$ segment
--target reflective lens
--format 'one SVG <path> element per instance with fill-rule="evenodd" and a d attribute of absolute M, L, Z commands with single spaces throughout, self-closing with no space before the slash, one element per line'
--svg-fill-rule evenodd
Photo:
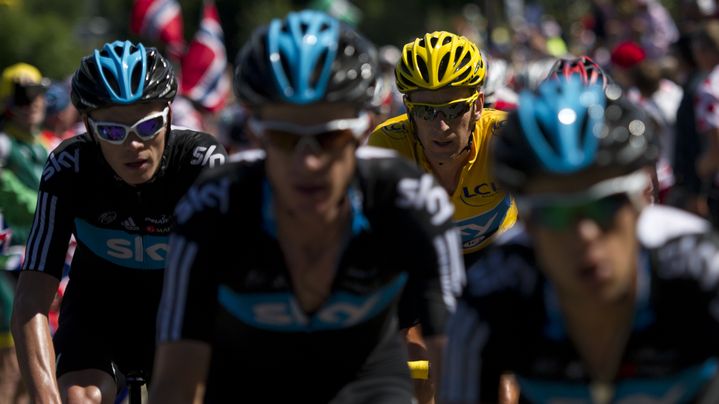
<path fill-rule="evenodd" d="M 603 229 L 608 229 L 612 227 L 616 215 L 620 208 L 630 202 L 627 193 L 620 193 L 602 198 L 586 203 L 575 205 L 538 205 L 530 207 L 529 220 L 534 223 L 553 230 L 564 230 L 581 218 L 588 219 L 596 223 Z"/>
<path fill-rule="evenodd" d="M 143 139 L 148 139 L 152 137 L 160 131 L 165 125 L 165 121 L 164 116 L 158 116 L 160 117 L 150 118 L 145 120 L 137 123 L 135 127 L 135 130 L 138 136 Z"/>
<path fill-rule="evenodd" d="M 95 131 L 102 140 L 115 144 L 120 144 L 124 142 L 130 132 L 135 132 L 140 139 L 144 141 L 152 140 L 167 124 L 169 107 L 167 107 L 160 112 L 153 113 L 138 121 L 134 125 L 130 126 L 114 122 L 95 122 L 92 118 L 88 118 L 88 120 Z"/>
<path fill-rule="evenodd" d="M 479 95 L 476 91 L 472 96 L 465 98 L 452 101 L 448 103 L 441 104 L 416 103 L 409 101 L 404 101 L 409 111 L 417 118 L 425 120 L 434 120 L 440 112 L 446 121 L 453 120 L 465 114 L 470 108 L 472 103 L 476 101 Z"/>
<path fill-rule="evenodd" d="M 96 131 L 101 138 L 113 142 L 122 142 L 125 138 L 127 132 L 124 126 L 109 124 L 97 124 L 96 127 Z"/>

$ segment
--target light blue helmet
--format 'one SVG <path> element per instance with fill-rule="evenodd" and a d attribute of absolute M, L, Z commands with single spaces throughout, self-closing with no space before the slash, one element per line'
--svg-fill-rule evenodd
<path fill-rule="evenodd" d="M 601 85 L 585 85 L 579 78 L 571 77 L 544 81 L 535 92 L 527 91 L 521 92 L 517 110 L 510 115 L 506 124 L 499 135 L 493 139 L 493 157 L 494 175 L 510 191 L 520 191 L 531 177 L 542 175 L 555 176 L 571 175 L 595 167 L 609 167 L 628 172 L 643 166 L 653 164 L 659 156 L 659 145 L 654 128 L 654 124 L 645 112 L 623 99 L 621 90 L 614 84 L 603 90 Z"/>
<path fill-rule="evenodd" d="M 84 112 L 112 105 L 122 105 L 159 100 L 171 102 L 174 98 L 177 88 L 177 81 L 171 65 L 155 48 L 146 48 L 140 43 L 134 44 L 129 41 L 117 41 L 103 45 L 103 49 L 97 49 L 90 55 L 83 58 L 80 67 L 73 76 L 71 98 L 78 111 Z"/>
<path fill-rule="evenodd" d="M 371 100 L 374 95 L 378 70 L 377 52 L 374 46 L 351 27 L 322 12 L 306 10 L 287 14 L 286 18 L 273 20 L 266 26 L 260 27 L 239 53 L 236 64 L 234 88 L 239 99 L 251 106 L 258 106 L 267 103 L 288 103 L 301 105 L 325 101 L 330 102 L 342 101 L 364 106 Z"/>

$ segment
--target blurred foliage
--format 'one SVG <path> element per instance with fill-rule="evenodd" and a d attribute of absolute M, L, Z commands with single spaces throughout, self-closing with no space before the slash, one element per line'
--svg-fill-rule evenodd
<path fill-rule="evenodd" d="M 129 32 L 129 21 L 133 0 L 13 0 L 13 6 L 3 6 L 4 2 L 0 2 L 0 43 L 0 69 L 20 60 L 35 64 L 49 77 L 62 79 L 73 72 L 82 56 L 107 41 L 126 38 L 134 40 L 140 39 Z M 487 30 L 507 23 L 501 0 L 350 0 L 362 11 L 362 18 L 358 28 L 378 45 L 393 44 L 399 46 L 425 32 L 437 29 L 455 30 L 469 25 L 484 38 Z M 288 12 L 306 7 L 312 0 L 215 0 L 222 21 L 229 60 L 234 61 L 235 55 L 256 27 Z M 590 0 L 523 0 L 526 5 L 540 4 L 545 12 L 554 16 L 566 28 L 590 10 Z M 178 0 L 182 9 L 186 40 L 190 41 L 200 21 L 202 0 Z M 672 12 L 680 12 L 682 0 L 661 0 Z M 473 5 L 473 16 L 467 17 L 468 3 Z"/>

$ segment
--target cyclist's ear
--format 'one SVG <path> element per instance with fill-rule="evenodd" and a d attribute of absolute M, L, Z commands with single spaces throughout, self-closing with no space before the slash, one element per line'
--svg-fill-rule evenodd
<path fill-rule="evenodd" d="M 478 96 L 476 101 L 474 101 L 473 116 L 473 120 L 478 120 L 480 117 L 482 112 L 483 112 L 485 96 L 484 92 L 480 89 L 478 89 Z"/>

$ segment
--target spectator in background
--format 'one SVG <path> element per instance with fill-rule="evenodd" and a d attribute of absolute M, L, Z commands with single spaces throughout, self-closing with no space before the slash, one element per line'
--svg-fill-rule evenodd
<path fill-rule="evenodd" d="M 675 179 L 675 184 L 667 202 L 672 205 L 692 212 L 701 216 L 708 217 L 706 198 L 702 196 L 701 181 L 697 173 L 696 164 L 702 145 L 696 126 L 694 102 L 698 86 L 701 82 L 703 76 L 692 52 L 692 41 L 690 35 L 684 35 L 673 45 L 673 53 L 677 63 L 677 69 L 676 80 L 682 85 L 683 95 L 677 110 L 675 126 L 673 168 Z M 700 45 L 702 53 L 711 52 L 711 49 L 704 49 L 705 45 Z M 717 41 L 719 41 L 719 32 L 717 32 Z"/>
<path fill-rule="evenodd" d="M 36 67 L 23 63 L 18 63 L 5 69 L 0 79 L 0 109 L 4 109 L 2 127 L 0 131 L 0 186 L 0 203 L 7 221 L 13 231 L 12 243 L 20 246 L 25 244 L 33 216 L 42 172 L 48 153 L 39 140 L 40 129 L 45 116 L 45 93 L 48 83 Z"/>
<path fill-rule="evenodd" d="M 78 134 L 76 129 L 80 119 L 78 111 L 71 103 L 69 89 L 63 82 L 54 82 L 48 89 L 45 95 L 46 102 L 45 111 L 44 129 L 41 135 L 40 141 L 44 144 L 48 151 L 52 151 L 61 141 L 74 136 Z"/>
<path fill-rule="evenodd" d="M 675 83 L 662 77 L 662 71 L 658 61 L 649 59 L 644 49 L 635 42 L 627 41 L 619 44 L 611 51 L 612 76 L 627 92 L 627 96 L 630 101 L 639 104 L 649 115 L 658 127 L 662 153 L 657 165 L 657 177 L 659 188 L 659 200 L 663 201 L 674 182 L 672 167 L 674 138 L 674 125 L 676 121 L 676 114 L 682 95 L 682 89 Z"/>
<path fill-rule="evenodd" d="M 705 77 L 698 86 L 695 101 L 695 112 L 697 129 L 703 146 L 697 161 L 697 173 L 703 182 L 702 189 L 707 195 L 707 201 L 710 215 L 715 226 L 719 223 L 719 183 L 716 176 L 719 169 L 719 67 L 719 22 L 713 21 L 705 24 L 697 31 L 692 41 L 692 51 L 700 71 Z"/>
<path fill-rule="evenodd" d="M 676 42 L 679 38 L 679 33 L 675 23 L 666 8 L 657 0 L 632 0 L 628 3 L 634 3 L 636 9 L 634 13 L 631 26 L 637 33 L 641 44 L 651 59 L 659 58 L 667 53 L 672 43 Z"/>
<path fill-rule="evenodd" d="M 374 110 L 372 127 L 376 127 L 379 124 L 392 117 L 397 116 L 405 112 L 402 95 L 398 90 L 395 83 L 394 69 L 401 56 L 400 50 L 395 45 L 386 45 L 378 49 L 380 69 L 380 76 L 378 79 L 378 87 L 372 105 Z"/>
<path fill-rule="evenodd" d="M 622 41 L 637 41 L 646 52 L 650 59 L 658 58 L 666 54 L 670 46 L 678 39 L 679 35 L 676 25 L 664 6 L 658 0 L 614 0 L 606 1 L 594 0 L 594 4 L 601 13 L 599 21 L 603 26 L 601 30 L 601 35 L 609 45 L 615 44 Z"/>
<path fill-rule="evenodd" d="M 484 101 L 484 107 L 507 111 L 514 110 L 518 101 L 518 94 L 510 88 L 510 82 L 513 77 L 513 70 L 510 64 L 504 59 L 497 57 L 490 57 L 485 55 L 484 58 L 487 64 L 487 78 L 484 87 L 485 98 Z"/>

